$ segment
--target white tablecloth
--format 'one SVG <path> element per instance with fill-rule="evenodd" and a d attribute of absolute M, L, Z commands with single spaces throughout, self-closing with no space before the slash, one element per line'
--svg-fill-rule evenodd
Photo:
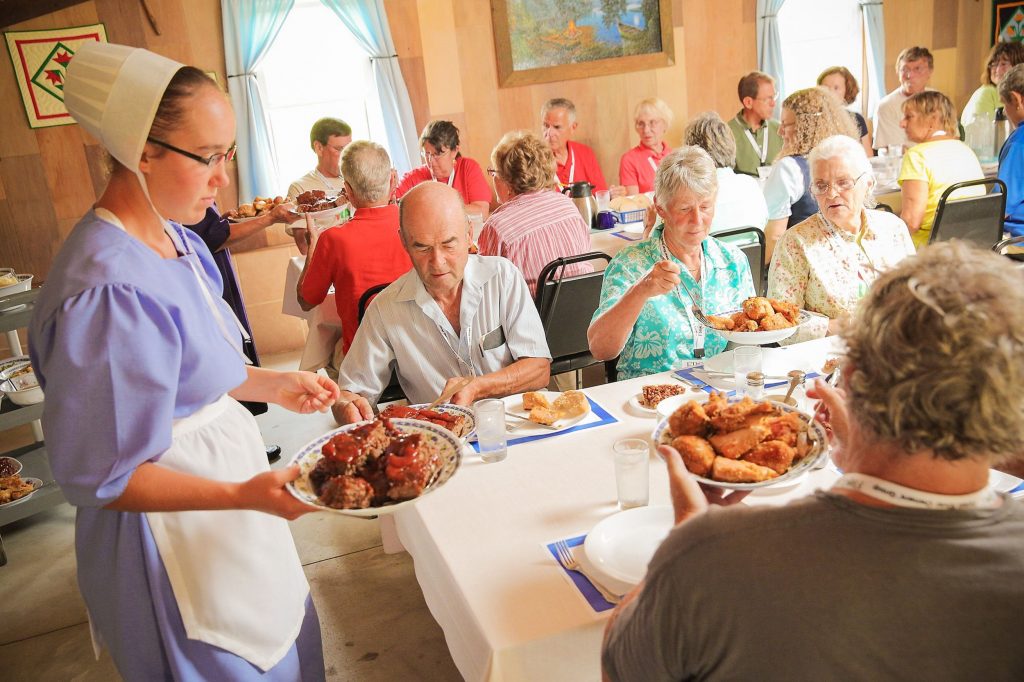
<path fill-rule="evenodd" d="M 307 312 L 302 310 L 297 301 L 296 287 L 306 258 L 300 256 L 291 258 L 287 270 L 281 313 L 305 319 L 308 324 L 308 333 L 299 366 L 300 370 L 316 371 L 328 363 L 341 336 L 341 320 L 337 313 L 333 288 L 328 294 L 323 302 L 312 310 Z"/>
<path fill-rule="evenodd" d="M 596 614 L 571 587 L 544 548 L 543 544 L 588 532 L 598 521 L 617 511 L 611 443 L 625 437 L 649 438 L 657 421 L 634 415 L 626 401 L 648 383 L 673 383 L 667 374 L 590 388 L 586 393 L 619 419 L 618 423 L 510 447 L 506 461 L 487 465 L 469 451 L 458 474 L 442 488 L 393 516 L 399 540 L 414 558 L 416 575 L 428 606 L 442 628 L 454 661 L 465 680 L 503 682 L 514 680 L 599 680 L 600 672 L 599 650 L 606 614 Z M 830 484 L 836 475 L 826 468 L 809 474 L 800 486 L 777 494 L 759 494 L 748 498 L 750 504 L 781 504 Z M 665 466 L 652 450 L 650 469 L 650 505 L 670 505 Z M 834 345 L 829 338 L 789 347 L 814 358 L 819 368 Z M 382 532 L 387 535 L 390 523 L 382 523 Z"/>

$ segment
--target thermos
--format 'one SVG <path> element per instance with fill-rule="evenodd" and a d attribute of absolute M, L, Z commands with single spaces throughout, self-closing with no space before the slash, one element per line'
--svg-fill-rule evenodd
<path fill-rule="evenodd" d="M 579 211 L 584 221 L 590 229 L 594 229 L 596 223 L 597 209 L 596 199 L 592 194 L 593 185 L 588 182 L 575 182 L 565 187 L 563 190 L 572 200 L 576 207 Z"/>

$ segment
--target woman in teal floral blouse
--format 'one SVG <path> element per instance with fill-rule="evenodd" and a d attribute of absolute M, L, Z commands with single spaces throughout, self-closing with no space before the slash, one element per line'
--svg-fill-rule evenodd
<path fill-rule="evenodd" d="M 687 145 L 676 150 L 662 160 L 655 177 L 655 208 L 663 223 L 655 228 L 647 240 L 623 248 L 606 268 L 600 302 L 588 331 L 590 350 L 595 359 L 605 360 L 620 356 L 617 368 L 619 380 L 680 368 L 687 360 L 721 353 L 728 343 L 722 336 L 703 327 L 693 316 L 687 291 L 692 292 L 706 314 L 717 314 L 739 309 L 744 299 L 755 294 L 748 260 L 739 249 L 709 236 L 717 191 L 716 165 L 703 149 Z"/>

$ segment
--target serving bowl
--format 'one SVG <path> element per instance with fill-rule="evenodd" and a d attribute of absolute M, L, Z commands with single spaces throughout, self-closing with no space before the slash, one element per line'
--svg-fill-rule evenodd
<path fill-rule="evenodd" d="M 705 325 L 707 329 L 738 345 L 763 345 L 777 342 L 786 339 L 795 334 L 799 327 L 810 320 L 811 314 L 805 310 L 801 310 L 799 320 L 794 326 L 781 329 L 766 331 L 750 331 L 744 332 L 723 330 Z M 733 310 L 727 312 L 719 313 L 715 316 L 728 317 L 741 310 Z"/>
<path fill-rule="evenodd" d="M 718 481 L 690 473 L 698 482 L 715 487 L 737 490 L 754 490 L 790 484 L 796 479 L 816 468 L 822 459 L 828 455 L 828 437 L 823 427 L 808 414 L 796 408 L 778 402 L 774 406 L 783 413 L 795 413 L 807 426 L 807 434 L 809 450 L 805 456 L 794 464 L 784 473 L 775 478 L 755 483 L 739 483 Z M 653 445 L 670 445 L 672 440 L 669 427 L 669 419 L 666 417 L 659 422 L 652 434 Z M 732 404 L 741 401 L 736 398 L 731 398 L 728 403 Z"/>

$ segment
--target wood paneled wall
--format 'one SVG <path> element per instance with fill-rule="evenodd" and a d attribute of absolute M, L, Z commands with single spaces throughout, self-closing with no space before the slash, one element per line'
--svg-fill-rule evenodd
<path fill-rule="evenodd" d="M 51 261 L 66 235 L 99 195 L 106 183 L 105 154 L 97 141 L 76 124 L 32 130 L 28 125 L 9 58 L 0 57 L 0 92 L 5 93 L 0 105 L 0 267 L 14 267 L 17 271 L 34 273 L 39 280 L 45 279 Z M 140 3 L 120 0 L 91 0 L 5 28 L 9 30 L 52 29 L 103 22 L 109 42 L 145 47 L 173 59 L 216 73 L 220 84 L 226 83 L 220 5 L 212 0 L 147 0 L 161 33 L 156 36 L 143 14 Z M 233 185 L 222 192 L 221 203 L 231 207 L 237 202 Z"/>
<path fill-rule="evenodd" d="M 949 96 L 958 110 L 962 108 L 980 84 L 979 78 L 982 66 L 991 46 L 992 3 L 987 0 L 885 0 L 883 12 L 886 35 L 886 75 L 887 93 L 899 85 L 895 67 L 896 58 L 902 49 L 916 45 L 925 46 L 933 53 L 935 64 L 930 86 Z"/>
<path fill-rule="evenodd" d="M 739 108 L 736 92 L 737 79 L 756 67 L 755 24 L 756 0 L 676 0 L 673 4 L 675 64 L 664 68 L 583 79 L 498 89 L 490 6 L 485 0 L 384 0 L 399 59 L 412 99 L 418 129 L 434 118 L 451 120 L 460 128 L 462 151 L 486 166 L 492 148 L 506 131 L 522 128 L 540 130 L 540 107 L 549 97 L 568 97 L 576 103 L 579 126 L 576 139 L 593 147 L 608 182 L 616 181 L 620 154 L 638 143 L 633 127 L 633 108 L 641 99 L 654 95 L 668 102 L 676 117 L 667 139 L 672 146 L 678 145 L 686 121 L 699 112 L 712 109 L 729 119 Z"/>

